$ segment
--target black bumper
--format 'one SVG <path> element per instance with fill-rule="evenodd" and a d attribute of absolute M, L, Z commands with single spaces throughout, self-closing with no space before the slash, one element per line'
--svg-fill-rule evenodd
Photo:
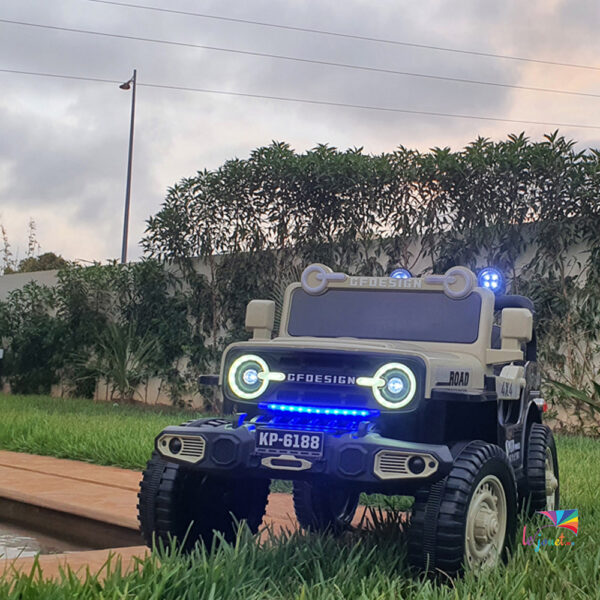
<path fill-rule="evenodd" d="M 325 434 L 323 453 L 320 458 L 292 451 L 288 455 L 282 451 L 257 451 L 255 440 L 259 430 L 269 429 L 251 424 L 244 424 L 238 427 L 215 419 L 189 426 L 169 426 L 157 436 L 155 443 L 156 450 L 164 458 L 201 472 L 227 477 L 243 476 L 282 479 L 332 478 L 360 486 L 366 490 L 412 488 L 431 484 L 447 475 L 453 463 L 451 452 L 446 445 L 419 444 L 387 438 L 375 433 L 360 436 L 355 433 Z M 411 461 L 411 457 L 421 457 L 422 461 Z M 173 439 L 179 440 L 182 444 L 170 443 Z"/>

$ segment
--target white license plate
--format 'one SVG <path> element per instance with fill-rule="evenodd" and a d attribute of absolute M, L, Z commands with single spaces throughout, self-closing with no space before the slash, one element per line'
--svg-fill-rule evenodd
<path fill-rule="evenodd" d="M 268 429 L 258 429 L 256 439 L 256 449 L 258 452 L 269 453 L 276 451 L 296 455 L 307 455 L 319 457 L 323 454 L 323 444 L 324 436 L 322 432 L 305 432 Z"/>

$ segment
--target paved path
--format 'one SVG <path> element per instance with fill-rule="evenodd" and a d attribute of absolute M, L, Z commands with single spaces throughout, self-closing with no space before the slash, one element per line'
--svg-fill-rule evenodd
<path fill-rule="evenodd" d="M 103 467 L 82 462 L 28 454 L 0 451 L 0 497 L 8 498 L 42 507 L 87 517 L 130 528 L 137 529 L 136 506 L 136 494 L 141 476 L 139 472 L 111 467 Z"/>
<path fill-rule="evenodd" d="M 137 530 L 137 493 L 141 473 L 113 467 L 105 467 L 82 462 L 28 454 L 0 451 L 0 497 L 22 502 L 36 506 Z M 96 550 L 84 552 L 40 556 L 39 561 L 45 577 L 56 577 L 60 566 L 69 565 L 76 570 L 86 566 L 93 572 L 99 572 L 106 560 L 110 550 Z M 292 497 L 286 494 L 270 494 L 265 522 L 276 528 L 294 525 Z M 134 557 L 143 557 L 148 550 L 143 546 L 112 550 L 122 558 L 124 568 L 129 569 L 135 564 Z M 0 561 L 0 574 L 7 568 L 29 572 L 33 563 L 33 558 L 22 558 L 15 561 Z"/>

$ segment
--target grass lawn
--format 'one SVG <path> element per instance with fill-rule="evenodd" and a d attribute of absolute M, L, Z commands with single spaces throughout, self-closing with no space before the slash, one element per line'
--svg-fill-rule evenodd
<path fill-rule="evenodd" d="M 153 448 L 153 439 L 165 426 L 177 424 L 202 416 L 198 413 L 164 407 L 159 409 L 134 405 L 123 405 L 80 399 L 64 399 L 39 396 L 13 396 L 0 394 L 0 449 L 16 451 L 74 459 L 100 464 L 140 470 L 144 468 Z"/>
<path fill-rule="evenodd" d="M 261 545 L 242 530 L 235 545 L 223 545 L 209 552 L 199 550 L 190 556 L 171 555 L 140 562 L 138 571 L 127 575 L 117 572 L 102 584 L 91 574 L 83 583 L 67 572 L 61 582 L 41 583 L 34 577 L 21 576 L 11 582 L 0 579 L 0 598 L 28 599 L 113 598 L 170 599 L 189 598 L 257 600 L 261 598 L 342 599 L 432 598 L 457 599 L 469 598 L 554 599 L 600 598 L 600 440 L 575 437 L 559 437 L 558 444 L 561 478 L 562 508 L 579 508 L 580 530 L 574 546 L 541 548 L 538 552 L 521 544 L 524 523 L 520 524 L 514 554 L 507 564 L 477 577 L 473 574 L 454 580 L 417 578 L 407 573 L 405 541 L 397 526 L 381 525 L 374 531 L 349 533 L 341 539 L 300 533 L 269 539 Z M 0 396 L 0 447 L 142 469 L 147 458 L 154 436 L 164 425 L 189 419 L 189 413 L 158 413 L 131 407 L 116 407 L 77 400 L 11 397 Z M 546 537 L 555 538 L 560 532 L 551 528 L 543 530 Z M 535 532 L 535 523 L 527 522 L 528 536 Z"/>

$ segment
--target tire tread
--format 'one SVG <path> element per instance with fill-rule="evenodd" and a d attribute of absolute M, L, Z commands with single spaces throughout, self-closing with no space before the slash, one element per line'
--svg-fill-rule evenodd
<path fill-rule="evenodd" d="M 510 545 L 513 541 L 516 525 L 516 483 L 513 470 L 504 451 L 497 446 L 481 441 L 475 441 L 468 444 L 455 459 L 454 464 L 448 476 L 430 488 L 419 490 L 416 494 L 409 528 L 408 557 L 412 566 L 420 570 L 430 572 L 439 570 L 451 575 L 455 575 L 463 570 L 465 521 L 471 495 L 478 475 L 485 464 L 493 460 L 508 476 L 509 488 L 504 490 L 507 495 L 508 520 L 505 544 Z M 440 492 L 432 489 L 438 484 L 441 491 L 441 498 L 437 499 L 436 494 Z"/>

